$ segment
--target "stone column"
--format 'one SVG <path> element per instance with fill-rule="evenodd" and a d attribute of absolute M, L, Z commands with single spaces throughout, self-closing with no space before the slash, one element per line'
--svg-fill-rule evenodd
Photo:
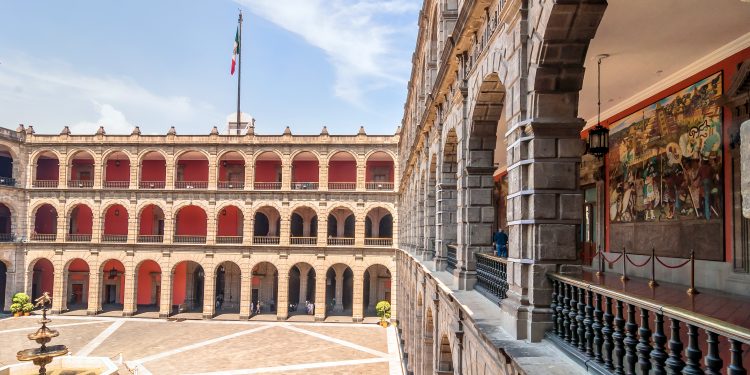
<path fill-rule="evenodd" d="M 87 315 L 92 316 L 98 314 L 101 310 L 101 294 L 103 289 L 101 287 L 103 276 L 101 272 L 98 272 L 100 265 L 97 261 L 90 265 L 90 269 L 88 277 L 88 300 Z"/>
<path fill-rule="evenodd" d="M 216 234 L 218 233 L 217 226 L 218 225 L 217 214 L 215 205 L 210 205 L 206 213 L 207 217 L 206 238 L 206 245 L 214 245 L 216 242 Z"/>
<path fill-rule="evenodd" d="M 172 293 L 174 278 L 174 272 L 170 264 L 160 264 L 161 270 L 160 298 L 159 315 L 160 318 L 165 318 L 170 316 L 172 312 Z"/>
<path fill-rule="evenodd" d="M 139 175 L 141 167 L 139 159 L 134 162 L 130 159 L 130 168 L 129 187 L 132 189 L 136 189 L 140 187 L 139 182 Z"/>
<path fill-rule="evenodd" d="M 282 181 L 281 190 L 291 190 L 292 174 L 292 165 L 291 161 L 287 161 L 288 157 L 286 154 L 282 162 Z"/>
<path fill-rule="evenodd" d="M 134 315 L 137 309 L 137 273 L 132 265 L 126 265 L 125 272 L 124 293 L 123 316 L 129 317 Z"/>
<path fill-rule="evenodd" d="M 372 272 L 376 267 L 372 267 L 369 273 L 370 280 L 369 287 L 369 299 L 367 309 L 371 311 L 375 309 L 378 298 L 378 276 L 377 272 Z"/>
<path fill-rule="evenodd" d="M 288 314 L 289 300 L 288 296 L 289 282 L 289 274 L 288 269 L 284 272 L 279 271 L 278 280 L 278 299 L 279 300 L 275 301 L 277 320 L 282 321 L 286 320 L 288 318 Z"/>
<path fill-rule="evenodd" d="M 328 228 L 328 214 L 324 212 L 318 216 L 318 227 L 317 234 L 318 232 L 317 243 L 317 247 L 323 247 L 327 246 Z"/>
<path fill-rule="evenodd" d="M 326 308 L 325 304 L 326 298 L 326 269 L 321 270 L 316 270 L 315 303 L 315 312 L 314 310 L 315 321 L 324 321 L 326 317 Z"/>
<path fill-rule="evenodd" d="M 173 155 L 167 155 L 165 162 L 165 189 L 174 189 L 175 183 L 174 185 L 176 174 L 176 161 Z"/>
<path fill-rule="evenodd" d="M 362 322 L 364 317 L 364 310 L 363 312 L 364 304 L 364 287 L 363 283 L 364 277 L 363 271 L 358 271 L 353 273 L 353 282 L 352 305 L 352 317 L 354 322 Z"/>
<path fill-rule="evenodd" d="M 290 208 L 286 207 L 282 207 L 282 211 L 280 213 L 281 218 L 279 231 L 280 239 L 280 245 L 285 246 L 289 246 L 290 242 L 291 231 L 290 224 L 290 219 L 291 213 L 288 212 Z"/>
<path fill-rule="evenodd" d="M 356 189 L 357 191 L 361 191 L 366 190 L 366 164 L 363 162 L 357 164 L 357 182 Z"/>
<path fill-rule="evenodd" d="M 335 281 L 335 296 L 336 302 L 334 306 L 334 311 L 338 312 L 342 312 L 344 310 L 343 303 L 343 289 L 344 275 L 345 271 L 338 268 L 334 268 L 336 276 Z"/>
<path fill-rule="evenodd" d="M 53 273 L 54 282 L 52 296 L 52 314 L 59 314 L 65 311 L 67 307 L 67 296 L 64 295 L 65 290 L 64 286 L 68 278 L 68 271 L 63 269 L 62 264 L 56 264 L 54 274 Z M 31 288 L 33 284 L 33 270 L 28 272 L 27 281 L 29 279 L 27 293 L 29 296 L 33 295 Z"/>
<path fill-rule="evenodd" d="M 321 155 L 322 160 L 319 164 L 319 190 L 324 191 L 328 191 L 329 169 L 328 163 L 324 162 L 328 159 L 327 155 Z"/>
<path fill-rule="evenodd" d="M 253 163 L 252 161 L 248 162 L 246 160 L 245 168 L 244 181 L 245 185 L 244 190 L 253 190 L 254 188 L 254 168 Z"/>
<path fill-rule="evenodd" d="M 102 162 L 96 161 L 95 162 L 93 166 L 93 188 L 96 189 L 101 189 L 103 185 L 103 181 L 105 177 L 105 174 L 103 170 L 104 166 Z"/>
<path fill-rule="evenodd" d="M 215 289 L 216 275 L 214 271 L 215 267 L 213 264 L 208 264 L 203 267 L 204 272 L 203 303 L 203 319 L 212 319 L 216 313 L 216 291 Z"/>
<path fill-rule="evenodd" d="M 456 243 L 456 234 L 457 230 L 456 217 L 456 201 L 457 193 L 455 185 L 447 184 L 439 184 L 437 190 L 436 237 L 436 250 L 435 261 L 437 270 L 445 270 L 446 264 L 447 245 Z"/>
<path fill-rule="evenodd" d="M 70 166 L 68 164 L 67 155 L 59 160 L 59 179 L 58 188 L 68 188 L 68 175 Z"/>
<path fill-rule="evenodd" d="M 365 231 L 365 216 L 363 215 L 360 220 L 355 220 L 355 231 L 354 236 L 355 234 L 354 245 L 356 247 L 364 247 Z M 355 216 L 356 219 L 356 213 Z"/>
<path fill-rule="evenodd" d="M 208 179 L 208 190 L 217 190 L 218 173 L 219 163 L 217 159 L 216 155 L 211 155 L 208 159 L 208 166 L 209 170 Z"/>
<path fill-rule="evenodd" d="M 304 311 L 305 307 L 305 303 L 307 300 L 307 295 L 308 275 L 310 270 L 307 266 L 299 265 L 298 267 L 300 270 L 299 294 L 298 303 L 298 311 L 300 308 Z"/>
<path fill-rule="evenodd" d="M 240 279 L 240 320 L 248 320 L 252 312 L 250 310 L 250 306 L 252 295 L 252 273 L 251 275 L 252 266 L 250 265 L 246 266 L 240 263 L 241 274 Z"/>

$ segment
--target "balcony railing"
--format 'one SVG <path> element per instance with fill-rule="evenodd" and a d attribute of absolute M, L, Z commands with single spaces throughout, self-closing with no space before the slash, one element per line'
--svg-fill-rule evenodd
<path fill-rule="evenodd" d="M 103 242 L 123 243 L 127 242 L 127 235 L 119 235 L 107 234 L 103 234 L 102 237 L 102 242 Z"/>
<path fill-rule="evenodd" d="M 365 246 L 387 247 L 391 247 L 393 243 L 393 239 L 391 238 L 365 238 Z"/>
<path fill-rule="evenodd" d="M 205 244 L 206 242 L 206 236 L 188 235 L 174 235 L 173 240 L 174 243 L 178 243 L 199 244 Z"/>
<path fill-rule="evenodd" d="M 79 188 L 92 188 L 93 186 L 93 181 L 91 180 L 69 180 L 68 183 L 68 188 L 74 189 Z"/>
<path fill-rule="evenodd" d="M 219 244 L 242 244 L 243 240 L 243 236 L 217 236 L 216 239 L 216 243 Z"/>
<path fill-rule="evenodd" d="M 290 237 L 290 244 L 295 245 L 316 245 L 317 243 L 317 237 Z"/>
<path fill-rule="evenodd" d="M 280 190 L 281 188 L 281 182 L 255 182 L 254 185 L 254 189 L 257 190 Z"/>
<path fill-rule="evenodd" d="M 329 237 L 327 240 L 327 245 L 332 246 L 353 246 L 354 244 L 355 239 L 354 238 L 346 237 Z"/>
<path fill-rule="evenodd" d="M 104 183 L 104 187 L 106 188 L 113 189 L 128 189 L 130 184 L 130 181 L 105 181 Z"/>
<path fill-rule="evenodd" d="M 0 242 L 10 242 L 14 241 L 14 234 L 10 233 L 0 233 Z"/>
<path fill-rule="evenodd" d="M 446 268 L 448 271 L 452 271 L 456 268 L 457 262 L 457 246 L 454 244 L 448 244 L 447 246 L 446 259 Z"/>
<path fill-rule="evenodd" d="M 217 185 L 218 189 L 225 189 L 240 190 L 244 189 L 245 184 L 244 182 L 232 181 L 219 181 Z"/>
<path fill-rule="evenodd" d="M 660 373 L 704 374 L 715 374 L 725 373 L 730 375 L 747 374 L 743 364 L 743 344 L 750 344 L 750 331 L 746 328 L 670 305 L 661 305 L 656 302 L 559 274 L 548 274 L 552 282 L 552 300 L 550 308 L 552 315 L 552 330 L 547 337 L 567 351 L 586 361 L 586 366 L 595 369 L 599 373 L 655 374 Z M 687 346 L 684 350 L 683 338 L 687 338 Z M 665 323 L 669 324 L 665 331 Z"/>
<path fill-rule="evenodd" d="M 356 190 L 356 182 L 329 182 L 328 185 L 328 189 L 331 190 Z"/>
<path fill-rule="evenodd" d="M 206 181 L 175 181 L 175 188 L 178 189 L 207 189 L 208 187 L 208 182 Z"/>
<path fill-rule="evenodd" d="M 501 258 L 487 254 L 480 254 L 476 254 L 477 262 L 476 266 L 477 278 L 477 282 L 476 286 L 478 290 L 486 292 L 493 299 L 500 300 L 505 299 L 508 288 L 507 275 L 507 259 Z"/>
<path fill-rule="evenodd" d="M 163 189 L 167 186 L 165 181 L 141 181 L 139 184 L 139 188 L 142 189 Z"/>
<path fill-rule="evenodd" d="M 162 235 L 138 235 L 137 240 L 137 242 L 142 243 L 163 243 L 163 240 L 164 236 Z"/>
<path fill-rule="evenodd" d="M 66 237 L 66 241 L 71 242 L 90 242 L 92 238 L 92 234 L 67 234 Z"/>
<path fill-rule="evenodd" d="M 32 187 L 37 188 L 56 188 L 60 185 L 58 180 L 35 180 L 33 181 L 32 182 Z"/>
<path fill-rule="evenodd" d="M 32 233 L 30 237 L 31 240 L 34 241 L 51 242 L 56 241 L 56 234 L 48 234 Z"/>
<path fill-rule="evenodd" d="M 0 185 L 5 186 L 14 186 L 16 185 L 16 181 L 14 178 L 8 177 L 0 177 Z"/>
<path fill-rule="evenodd" d="M 369 190 L 375 190 L 384 191 L 393 190 L 394 188 L 394 183 L 388 182 L 366 182 L 366 189 Z"/>
<path fill-rule="evenodd" d="M 295 190 L 318 190 L 319 186 L 319 182 L 293 182 L 292 185 L 292 189 Z"/>
<path fill-rule="evenodd" d="M 276 236 L 254 236 L 253 239 L 253 244 L 266 245 L 278 245 L 280 242 L 280 237 Z"/>

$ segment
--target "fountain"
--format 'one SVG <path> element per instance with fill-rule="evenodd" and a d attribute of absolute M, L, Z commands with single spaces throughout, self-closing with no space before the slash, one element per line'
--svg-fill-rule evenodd
<path fill-rule="evenodd" d="M 18 352 L 16 357 L 20 361 L 32 361 L 35 365 L 39 366 L 39 375 L 43 375 L 47 374 L 45 366 L 52 362 L 52 358 L 64 355 L 68 353 L 68 348 L 64 345 L 45 346 L 53 338 L 59 335 L 59 331 L 51 329 L 45 326 L 52 321 L 47 318 L 48 305 L 51 305 L 51 299 L 48 293 L 44 291 L 43 295 L 35 300 L 35 307 L 42 306 L 42 319 L 40 322 L 42 326 L 35 332 L 28 335 L 29 340 L 35 341 L 42 346 L 39 348 L 26 349 Z"/>

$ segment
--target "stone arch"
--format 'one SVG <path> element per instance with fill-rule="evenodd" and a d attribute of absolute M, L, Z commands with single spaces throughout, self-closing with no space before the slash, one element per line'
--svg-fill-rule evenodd
<path fill-rule="evenodd" d="M 216 208 L 216 243 L 242 243 L 244 231 L 245 211 L 243 206 L 236 204 L 241 202 L 225 202 L 225 203 Z"/>
<path fill-rule="evenodd" d="M 155 153 L 162 157 L 163 160 L 168 160 L 169 156 L 166 152 L 159 148 L 147 148 L 140 151 L 137 155 L 137 160 L 140 165 L 143 161 L 146 156 L 152 153 Z"/>
<path fill-rule="evenodd" d="M 446 260 L 448 253 L 448 245 L 457 245 L 457 204 L 458 192 L 457 187 L 458 175 L 458 138 L 455 128 L 449 128 L 445 133 L 443 144 L 441 148 L 440 162 L 436 167 L 437 171 L 436 208 L 436 266 L 440 269 L 445 269 L 447 265 Z"/>
<path fill-rule="evenodd" d="M 131 166 L 133 162 L 133 156 L 127 149 L 117 148 L 112 148 L 105 151 L 101 156 L 102 176 L 103 186 L 106 188 L 126 188 L 130 186 L 131 172 Z"/>
<path fill-rule="evenodd" d="M 254 241 L 260 237 L 274 237 L 277 241 L 280 234 L 281 220 L 281 212 L 276 204 L 267 204 L 258 207 L 253 210 L 253 221 L 254 219 L 253 231 Z"/>
<path fill-rule="evenodd" d="M 392 210 L 381 205 L 373 205 L 375 206 L 370 206 L 365 214 L 365 238 L 393 238 L 394 232 L 395 217 Z"/>
<path fill-rule="evenodd" d="M 454 364 L 452 350 L 452 346 L 449 338 L 446 334 L 442 334 L 440 340 L 438 350 L 438 371 L 453 372 L 454 370 Z"/>
<path fill-rule="evenodd" d="M 310 315 L 314 314 L 314 305 L 316 298 L 316 281 L 317 273 L 314 266 L 306 262 L 297 262 L 289 268 L 288 295 L 288 300 L 290 305 L 289 314 L 305 314 Z M 309 309 L 307 305 L 309 303 L 314 304 Z"/>
<path fill-rule="evenodd" d="M 280 190 L 283 177 L 283 169 L 288 165 L 288 161 L 285 161 L 284 156 L 276 149 L 258 151 L 253 158 L 253 177 L 254 189 L 265 190 Z"/>
<path fill-rule="evenodd" d="M 30 156 L 32 171 L 31 169 L 32 187 L 57 187 L 59 183 L 60 171 L 60 167 L 64 157 L 55 149 L 43 149 L 35 152 Z"/>
<path fill-rule="evenodd" d="M 55 267 L 51 259 L 45 257 L 36 257 L 28 263 L 27 270 L 29 276 L 27 281 L 30 283 L 28 293 L 33 299 L 40 297 L 44 292 L 48 292 L 49 296 L 53 296 L 54 292 Z M 9 267 L 12 264 L 8 263 Z"/>
<path fill-rule="evenodd" d="M 99 289 L 100 296 L 99 301 L 100 306 L 97 306 L 97 311 L 109 311 L 124 310 L 125 298 L 125 282 L 126 274 L 123 259 L 119 258 L 109 258 L 100 263 L 96 279 L 100 286 Z"/>
<path fill-rule="evenodd" d="M 430 373 L 434 371 L 434 340 L 433 338 L 435 329 L 434 324 L 433 311 L 432 307 L 427 307 L 425 314 L 423 336 L 421 341 L 422 345 L 422 358 L 424 359 L 423 366 L 425 373 Z"/>
<path fill-rule="evenodd" d="M 126 242 L 130 229 L 129 225 L 130 221 L 129 205 L 127 201 L 121 200 L 110 200 L 105 203 L 100 211 L 102 235 L 102 240 L 106 242 Z"/>
<path fill-rule="evenodd" d="M 359 158 L 356 152 L 350 149 L 335 149 L 330 151 L 325 159 L 325 164 L 330 164 L 331 161 L 334 156 L 341 153 L 346 154 L 352 158 L 355 162 L 357 162 Z"/>
<path fill-rule="evenodd" d="M 342 263 L 337 263 L 330 266 L 326 272 L 326 311 L 330 311 L 328 315 L 351 316 L 353 312 L 354 278 L 354 273 L 352 269 L 349 265 Z"/>
<path fill-rule="evenodd" d="M 425 257 L 429 260 L 433 258 L 435 254 L 436 228 L 436 199 L 437 177 L 437 154 L 431 154 L 428 160 L 428 164 L 426 169 L 427 173 L 424 188 L 425 239 Z"/>
<path fill-rule="evenodd" d="M 63 296 L 65 309 L 70 310 L 88 310 L 89 306 L 91 286 L 91 277 L 90 273 L 91 269 L 89 262 L 82 258 L 78 257 L 73 257 L 66 262 L 63 269 L 64 275 L 67 275 L 66 280 L 63 280 Z M 96 282 L 96 276 L 93 281 Z"/>
<path fill-rule="evenodd" d="M 160 264 L 156 260 L 150 259 L 142 259 L 136 264 L 134 273 L 135 279 L 134 290 L 135 288 L 134 302 L 134 307 L 133 312 L 158 312 L 160 304 L 162 280 L 162 269 Z"/>
<path fill-rule="evenodd" d="M 383 300 L 389 302 L 393 307 L 394 303 L 391 297 L 392 278 L 393 276 L 389 267 L 379 263 L 375 263 L 367 267 L 362 275 L 363 279 L 362 288 L 363 286 L 362 302 L 365 315 L 377 316 L 375 308 L 378 302 Z"/>
<path fill-rule="evenodd" d="M 217 173 L 216 179 L 218 183 L 217 186 L 220 189 L 243 189 L 245 185 L 247 167 L 250 163 L 248 156 L 242 151 L 234 149 L 227 149 L 220 152 L 217 156 L 215 164 L 209 167 L 216 169 Z"/>
<path fill-rule="evenodd" d="M 94 220 L 93 210 L 94 205 L 89 200 L 75 200 L 70 203 L 66 209 L 65 221 L 66 235 L 66 241 L 79 241 L 86 242 L 91 241 L 93 232 Z"/>
<path fill-rule="evenodd" d="M 208 231 L 208 227 L 209 211 L 205 204 L 197 202 L 183 202 L 173 207 L 174 238 L 175 242 L 194 243 L 205 243 L 206 238 Z"/>
<path fill-rule="evenodd" d="M 196 312 L 203 312 L 204 303 L 214 303 L 211 301 L 204 301 L 205 291 L 205 281 L 206 273 L 201 263 L 203 259 L 193 258 L 186 258 L 176 262 L 172 265 L 171 270 L 172 279 L 171 282 L 171 305 L 177 307 L 176 313 L 193 311 Z"/>
<path fill-rule="evenodd" d="M 252 269 L 252 285 L 253 290 L 251 296 L 252 303 L 257 312 L 259 302 L 260 304 L 260 314 L 275 313 L 276 311 L 278 299 L 279 275 L 282 271 L 274 263 L 270 261 L 263 260 L 256 263 Z"/>
<path fill-rule="evenodd" d="M 355 237 L 357 218 L 357 212 L 355 208 L 348 204 L 341 204 L 341 203 L 327 211 L 327 223 L 326 234 L 329 239 L 336 238 L 342 238 L 342 241 L 350 241 L 353 245 L 353 238 Z"/>
<path fill-rule="evenodd" d="M 214 294 L 216 310 L 216 314 L 225 313 L 240 313 L 242 273 L 242 269 L 237 262 L 230 260 L 224 260 L 215 265 L 213 274 L 215 279 L 214 285 L 215 289 Z"/>
<path fill-rule="evenodd" d="M 302 203 L 298 203 L 289 209 L 290 235 L 293 237 L 305 237 L 309 238 L 313 237 L 317 237 L 318 223 L 318 210 L 312 205 Z"/>
<path fill-rule="evenodd" d="M 202 149 L 198 148 L 184 148 L 186 149 L 181 149 L 175 152 L 174 155 L 174 163 L 177 163 L 179 159 L 183 157 L 185 155 L 191 153 L 198 153 L 202 155 L 207 160 L 211 160 L 211 156 L 210 153 Z"/>

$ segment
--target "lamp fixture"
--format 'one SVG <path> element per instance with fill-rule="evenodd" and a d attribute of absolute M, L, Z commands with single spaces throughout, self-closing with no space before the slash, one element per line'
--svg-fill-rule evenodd
<path fill-rule="evenodd" d="M 119 167 L 121 163 L 120 160 L 115 160 L 114 165 L 117 167 Z"/>
<path fill-rule="evenodd" d="M 607 54 L 602 54 L 597 56 L 597 125 L 588 132 L 587 153 L 591 154 L 600 159 L 608 153 L 609 149 L 609 129 L 601 125 L 601 64 L 603 59 L 604 59 L 610 56 Z"/>
<path fill-rule="evenodd" d="M 113 266 L 111 270 L 110 269 L 109 274 L 108 278 L 110 279 L 114 279 L 117 278 L 118 274 L 118 273 L 117 269 Z"/>
<path fill-rule="evenodd" d="M 114 216 L 118 216 L 120 215 L 120 211 L 119 209 L 115 209 L 114 214 Z"/>
<path fill-rule="evenodd" d="M 225 159 L 223 162 L 222 160 L 222 165 L 223 167 L 227 167 L 228 163 Z"/>

